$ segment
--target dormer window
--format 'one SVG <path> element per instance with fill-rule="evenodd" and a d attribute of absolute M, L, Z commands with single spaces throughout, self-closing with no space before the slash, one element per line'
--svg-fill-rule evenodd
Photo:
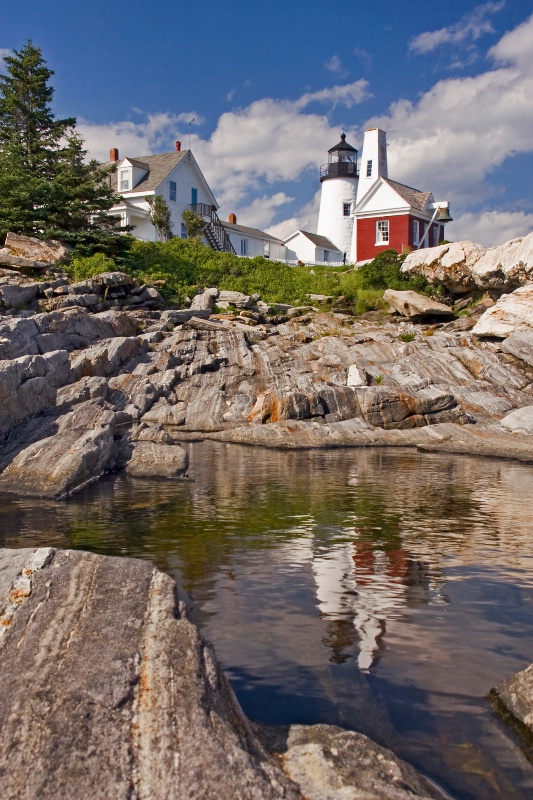
<path fill-rule="evenodd" d="M 131 169 L 120 169 L 119 181 L 120 191 L 129 191 L 131 186 Z"/>

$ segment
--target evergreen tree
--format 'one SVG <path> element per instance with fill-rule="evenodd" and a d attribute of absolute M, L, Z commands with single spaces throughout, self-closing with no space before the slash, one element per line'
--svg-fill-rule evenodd
<path fill-rule="evenodd" d="M 30 40 L 19 50 L 4 59 L 7 70 L 6 75 L 0 75 L 0 241 L 8 231 L 45 238 L 58 238 L 76 245 L 86 254 L 100 248 L 112 252 L 127 246 L 127 238 L 118 236 L 115 229 L 120 220 L 104 214 L 118 199 L 110 188 L 108 171 L 95 161 L 86 162 L 82 139 L 75 131 L 75 118 L 56 119 L 51 108 L 53 89 L 49 83 L 54 71 L 47 68 L 39 49 Z"/>

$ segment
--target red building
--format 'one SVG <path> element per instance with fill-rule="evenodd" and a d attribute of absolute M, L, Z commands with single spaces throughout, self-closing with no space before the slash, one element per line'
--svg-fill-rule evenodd
<path fill-rule="evenodd" d="M 451 220 L 448 201 L 435 202 L 431 192 L 423 192 L 390 179 L 388 173 L 385 131 L 373 129 L 366 132 L 359 171 L 359 181 L 356 202 L 352 212 L 354 220 L 351 260 L 358 262 L 372 259 L 379 253 L 391 247 L 401 253 L 422 247 L 432 247 L 444 240 L 444 223 Z"/>

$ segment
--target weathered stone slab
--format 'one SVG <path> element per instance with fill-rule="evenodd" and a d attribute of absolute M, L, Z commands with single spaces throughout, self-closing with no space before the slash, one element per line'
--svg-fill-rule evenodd
<path fill-rule="evenodd" d="M 483 247 L 472 242 L 464 241 L 430 248 L 423 248 L 410 253 L 406 258 L 402 266 L 402 272 L 410 276 L 421 275 L 434 285 L 441 284 L 453 292 L 460 294 L 464 294 L 472 290 L 476 285 L 473 275 L 473 269 L 485 251 Z"/>
<path fill-rule="evenodd" d="M 511 333 L 502 343 L 501 347 L 503 351 L 513 355 L 533 367 L 533 330 Z"/>
<path fill-rule="evenodd" d="M 510 294 L 502 295 L 494 306 L 488 309 L 481 317 L 472 330 L 473 334 L 479 336 L 488 336 L 505 338 L 514 333 L 533 330 L 533 283 L 519 288 Z"/>
<path fill-rule="evenodd" d="M 388 289 L 383 296 L 384 300 L 389 303 L 392 308 L 399 313 L 415 321 L 431 318 L 451 319 L 455 316 L 452 310 L 447 306 L 441 303 L 436 302 L 425 296 L 413 291 L 399 291 Z"/>
<path fill-rule="evenodd" d="M 527 406 L 515 410 L 506 415 L 501 421 L 501 426 L 512 432 L 518 434 L 518 433 L 533 434 L 533 406 Z"/>

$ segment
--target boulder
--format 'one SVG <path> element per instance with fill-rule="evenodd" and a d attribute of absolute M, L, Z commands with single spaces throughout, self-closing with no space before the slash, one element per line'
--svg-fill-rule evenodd
<path fill-rule="evenodd" d="M 492 690 L 491 695 L 497 699 L 505 711 L 504 718 L 510 715 L 512 720 L 528 732 L 530 737 L 533 733 L 533 664 L 525 669 L 509 677 Z"/>
<path fill-rule="evenodd" d="M 475 265 L 473 271 L 476 284 L 480 287 L 506 290 L 513 289 L 533 281 L 533 232 L 526 237 L 514 239 L 496 247 L 488 248 Z"/>
<path fill-rule="evenodd" d="M 430 299 L 413 291 L 399 291 L 388 289 L 383 296 L 385 301 L 389 303 L 393 310 L 407 317 L 413 321 L 421 321 L 427 319 L 451 319 L 455 316 L 452 310 L 447 306 Z"/>
<path fill-rule="evenodd" d="M 57 262 L 64 262 L 68 260 L 70 251 L 68 247 L 54 240 L 40 240 L 36 238 L 20 235 L 9 232 L 6 237 L 5 244 L 0 251 L 0 263 L 24 270 L 33 269 L 45 269 Z"/>
<path fill-rule="evenodd" d="M 390 751 L 378 745 L 363 734 L 324 724 L 310 726 L 292 725 L 273 741 L 273 750 L 280 759 L 284 770 L 293 781 L 298 784 L 305 800 L 382 800 L 414 800 L 418 798 L 443 800 L 444 796 L 435 786 L 417 773 L 415 769 L 397 757 Z"/>
<path fill-rule="evenodd" d="M 200 310 L 205 310 L 212 311 L 214 307 L 216 299 L 219 293 L 217 288 L 208 288 L 194 297 L 191 303 L 190 309 L 193 311 Z"/>
<path fill-rule="evenodd" d="M 364 369 L 356 364 L 351 364 L 348 370 L 347 385 L 356 387 L 361 386 L 366 386 L 368 383 L 368 375 Z"/>
<path fill-rule="evenodd" d="M 402 272 L 410 276 L 421 275 L 430 283 L 434 285 L 441 284 L 451 291 L 457 294 L 464 294 L 472 290 L 476 285 L 473 275 L 473 268 L 485 251 L 482 246 L 471 242 L 463 241 L 414 251 L 407 256 L 402 266 Z"/>
<path fill-rule="evenodd" d="M 186 476 L 188 467 L 188 454 L 179 446 L 147 440 L 135 440 L 127 446 L 132 449 L 125 467 L 125 471 L 132 476 L 151 478 L 155 477 L 176 478 Z"/>
<path fill-rule="evenodd" d="M 432 284 L 442 284 L 455 294 L 465 294 L 476 287 L 504 291 L 509 291 L 533 281 L 533 232 L 524 237 L 511 240 L 501 245 L 487 249 L 471 242 L 459 242 L 415 251 L 407 256 L 401 270 L 408 275 L 422 275 Z"/>
<path fill-rule="evenodd" d="M 515 332 L 528 332 L 533 330 L 533 283 L 519 288 L 510 294 L 502 295 L 494 306 L 485 311 L 471 332 L 478 336 L 488 336 L 500 338 L 505 338 Z"/>
<path fill-rule="evenodd" d="M 50 419 L 47 424 L 38 418 L 31 420 L 27 429 L 23 430 L 17 440 L 18 453 L 13 457 L 0 475 L 0 490 L 14 492 L 18 494 L 56 499 L 63 498 L 98 478 L 114 465 L 115 446 L 114 433 L 117 416 L 100 400 L 92 400 L 75 406 L 73 410 L 53 423 Z M 30 442 L 25 446 L 25 437 Z"/>
<path fill-rule="evenodd" d="M 501 347 L 503 351 L 512 355 L 533 367 L 533 330 L 526 330 L 524 331 L 510 334 L 502 343 Z"/>
<path fill-rule="evenodd" d="M 30 355 L 7 361 L 0 361 L 0 434 L 4 434 L 25 418 L 36 415 L 54 406 L 56 402 L 57 388 L 67 383 L 70 373 L 70 365 L 67 352 L 62 350 L 42 355 Z"/>
<path fill-rule="evenodd" d="M 527 406 L 514 410 L 501 419 L 501 426 L 515 434 L 533 434 L 533 406 Z"/>
<path fill-rule="evenodd" d="M 93 283 L 98 286 L 104 287 L 104 289 L 115 289 L 119 287 L 132 287 L 134 283 L 133 279 L 126 273 L 118 271 L 114 271 L 112 272 L 106 272 L 98 274 L 92 278 Z"/>
<path fill-rule="evenodd" d="M 58 800 L 65 797 L 96 800 L 133 797 L 154 800 L 192 800 L 198 798 L 239 798 L 243 800 L 301 800 L 301 791 L 272 760 L 254 734 L 216 660 L 213 650 L 187 619 L 173 580 L 144 561 L 45 548 L 38 550 L 0 551 L 1 666 L 3 691 L 0 695 L 0 725 L 4 746 L 0 748 L 3 800 Z"/>
<path fill-rule="evenodd" d="M 42 284 L 35 282 L 27 282 L 29 283 L 0 285 L 0 301 L 5 309 L 13 308 L 33 302 L 38 296 L 40 292 Z"/>
<path fill-rule="evenodd" d="M 249 296 L 237 291 L 220 291 L 216 302 L 219 307 L 226 308 L 230 305 L 232 305 L 238 308 L 249 308 L 254 304 L 254 300 Z"/>

